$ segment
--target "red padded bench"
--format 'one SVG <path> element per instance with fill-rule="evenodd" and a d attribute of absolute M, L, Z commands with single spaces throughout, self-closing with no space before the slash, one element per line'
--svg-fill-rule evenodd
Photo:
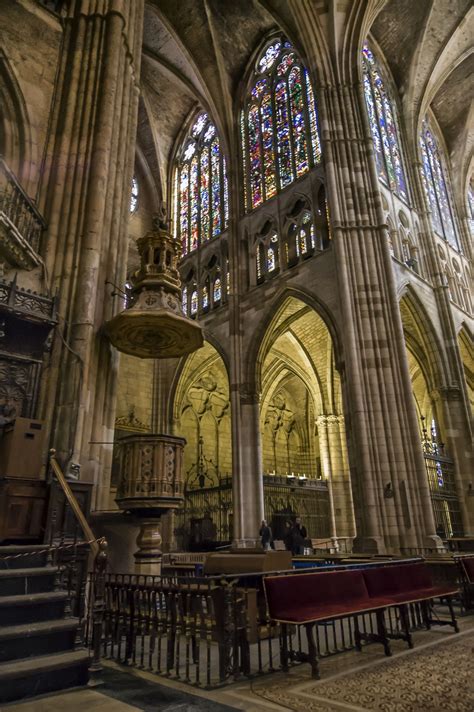
<path fill-rule="evenodd" d="M 423 620 L 428 629 L 432 624 L 447 625 L 452 625 L 457 633 L 459 631 L 452 606 L 452 597 L 459 593 L 458 589 L 452 586 L 437 586 L 433 584 L 429 566 L 424 562 L 376 567 L 361 570 L 370 596 L 377 600 L 382 597 L 390 601 L 389 605 L 398 607 L 404 634 L 389 637 L 401 637 L 407 641 L 410 647 L 413 647 L 409 626 L 407 605 L 411 603 L 422 603 Z M 430 604 L 434 598 L 445 598 L 449 608 L 451 621 L 432 619 Z"/>
<path fill-rule="evenodd" d="M 390 643 L 387 634 L 384 618 L 384 610 L 392 604 L 390 600 L 382 596 L 369 596 L 361 569 L 348 571 L 326 572 L 280 576 L 270 576 L 263 579 L 269 614 L 272 620 L 281 624 L 281 662 L 283 671 L 287 671 L 289 658 L 287 636 L 287 624 L 305 625 L 308 647 L 307 659 L 311 666 L 313 678 L 319 679 L 318 655 L 313 635 L 314 625 L 319 622 L 328 621 L 347 616 L 354 616 L 356 646 L 359 650 L 362 638 L 383 644 L 386 655 L 391 655 Z M 361 632 L 358 625 L 357 614 L 375 612 L 377 620 L 377 634 Z"/>

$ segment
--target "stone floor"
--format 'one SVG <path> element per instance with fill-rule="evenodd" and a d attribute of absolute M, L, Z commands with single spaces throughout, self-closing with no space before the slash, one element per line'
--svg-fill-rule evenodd
<path fill-rule="evenodd" d="M 232 685 L 220 690 L 207 691 L 191 689 L 186 685 L 134 669 L 125 669 L 113 663 L 107 663 L 103 673 L 104 684 L 100 687 L 47 696 L 19 704 L 4 705 L 5 712 L 122 712 L 141 710 L 148 712 L 225 712 L 236 709 L 254 712 L 277 710 L 295 710 L 299 712 L 462 712 L 474 710 L 474 616 L 459 619 L 461 632 L 455 635 L 449 627 L 415 633 L 415 650 L 408 650 L 403 640 L 392 642 L 393 658 L 385 658 L 379 645 L 367 646 L 361 654 L 354 651 L 321 660 L 321 681 L 315 681 L 310 678 L 308 665 L 295 666 L 288 674 L 277 673 Z"/>

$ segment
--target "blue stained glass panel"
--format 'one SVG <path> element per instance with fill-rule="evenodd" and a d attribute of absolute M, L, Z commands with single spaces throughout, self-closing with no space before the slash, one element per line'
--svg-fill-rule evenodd
<path fill-rule="evenodd" d="M 293 181 L 293 155 L 290 137 L 289 122 L 288 101 L 286 81 L 281 81 L 275 88 L 276 121 L 277 133 L 277 150 L 280 186 L 284 187 Z"/>
<path fill-rule="evenodd" d="M 423 124 L 420 146 L 422 151 L 423 181 L 431 211 L 432 227 L 451 244 L 455 249 L 459 249 L 452 209 L 452 201 L 449 194 L 449 190 L 446 180 L 438 143 L 431 129 L 426 119 Z"/>
<path fill-rule="evenodd" d="M 380 179 L 394 192 L 401 198 L 406 201 L 408 197 L 407 187 L 396 120 L 393 105 L 383 80 L 381 70 L 375 57 L 366 42 L 363 48 L 363 56 L 362 61 L 364 77 L 364 91 L 373 143 L 378 174 Z"/>
<path fill-rule="evenodd" d="M 299 67 L 294 67 L 290 72 L 288 80 L 291 104 L 291 113 L 293 128 L 293 140 L 295 148 L 295 152 L 296 172 L 298 177 L 309 170 L 309 166 L 306 142 L 306 127 L 304 115 L 304 109 L 303 92 L 301 80 L 301 71 Z"/>

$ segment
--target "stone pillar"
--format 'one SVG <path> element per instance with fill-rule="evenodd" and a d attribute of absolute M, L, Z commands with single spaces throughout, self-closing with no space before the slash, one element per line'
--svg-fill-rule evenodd
<path fill-rule="evenodd" d="M 419 215 L 421 228 L 420 237 L 423 245 L 428 271 L 427 277 L 434 286 L 434 294 L 438 310 L 442 337 L 439 341 L 442 351 L 439 355 L 444 361 L 443 383 L 437 383 L 432 396 L 435 401 L 440 401 L 439 416 L 442 420 L 442 435 L 455 462 L 457 488 L 460 501 L 463 526 L 465 534 L 474 533 L 474 499 L 468 496 L 468 485 L 473 480 L 472 473 L 474 468 L 472 444 L 473 440 L 471 411 L 464 369 L 458 343 L 457 332 L 450 301 L 449 286 L 446 285 L 434 234 L 432 229 L 429 208 L 421 177 L 422 165 L 417 157 L 413 162 L 413 191 L 415 206 Z M 461 221 L 461 235 L 468 254 L 472 254 L 471 241 L 466 235 L 466 224 Z"/>
<path fill-rule="evenodd" d="M 403 333 L 377 179 L 372 153 L 372 141 L 367 123 L 361 125 L 361 116 L 366 116 L 362 86 L 355 82 L 325 86 L 319 91 L 321 123 L 334 247 L 336 259 L 343 328 L 342 334 L 346 372 L 346 403 L 350 406 L 347 420 L 353 445 L 355 514 L 357 525 L 356 551 L 381 551 L 432 544 L 435 531 L 410 382 Z M 386 497 L 387 487 L 393 491 L 394 497 Z"/>
<path fill-rule="evenodd" d="M 53 291 L 57 291 L 59 300 L 59 325 L 47 381 L 42 394 L 42 417 L 53 425 L 50 442 L 56 447 L 62 466 L 73 460 L 82 465 L 82 476 L 99 484 L 95 505 L 106 504 L 109 486 L 115 411 L 115 399 L 118 356 L 102 334 L 101 327 L 123 305 L 110 297 L 111 289 L 105 281 L 121 286 L 125 280 L 128 246 L 128 224 L 130 185 L 133 169 L 139 90 L 139 80 L 144 0 L 70 0 L 63 18 L 64 32 L 42 191 L 42 209 L 48 224 L 44 256 Z"/>
<path fill-rule="evenodd" d="M 328 479 L 331 502 L 331 511 L 332 525 L 331 538 L 352 538 L 356 535 L 355 528 L 354 511 L 349 468 L 347 462 L 344 421 L 344 417 L 340 415 L 321 415 L 316 420 L 320 441 L 320 448 L 322 471 L 323 476 Z"/>
<path fill-rule="evenodd" d="M 430 397 L 436 405 L 436 413 L 439 417 L 441 433 L 447 442 L 447 451 L 454 461 L 454 474 L 457 493 L 459 500 L 464 532 L 464 536 L 474 536 L 474 496 L 469 494 L 474 484 L 474 467 L 472 447 L 472 440 L 466 440 L 464 407 L 462 393 L 459 388 L 452 387 L 450 388 L 440 388 L 430 393 Z"/>
<path fill-rule="evenodd" d="M 161 575 L 161 569 L 162 552 L 161 548 L 162 540 L 160 529 L 160 520 L 156 518 L 140 520 L 140 530 L 136 540 L 138 548 L 134 554 L 135 562 L 135 573 L 145 575 Z"/>
<path fill-rule="evenodd" d="M 264 514 L 263 474 L 260 428 L 260 408 L 258 396 L 238 392 L 234 394 L 238 399 L 238 406 L 232 413 L 232 447 L 233 453 L 239 452 L 238 458 L 233 458 L 234 543 L 234 547 L 255 547 L 259 541 L 259 530 Z M 240 414 L 237 420 L 234 415 L 236 410 Z"/>

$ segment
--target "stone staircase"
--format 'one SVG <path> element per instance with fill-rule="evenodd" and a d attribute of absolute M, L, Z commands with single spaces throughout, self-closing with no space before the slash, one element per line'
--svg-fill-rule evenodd
<path fill-rule="evenodd" d="M 58 569 L 48 564 L 44 545 L 0 546 L 0 704 L 45 693 L 83 685 L 88 682 L 89 652 L 82 647 L 77 647 L 76 642 L 79 620 L 68 614 L 68 600 L 67 591 L 55 590 L 58 577 Z M 7 558 L 16 554 L 26 554 L 18 558 Z"/>

